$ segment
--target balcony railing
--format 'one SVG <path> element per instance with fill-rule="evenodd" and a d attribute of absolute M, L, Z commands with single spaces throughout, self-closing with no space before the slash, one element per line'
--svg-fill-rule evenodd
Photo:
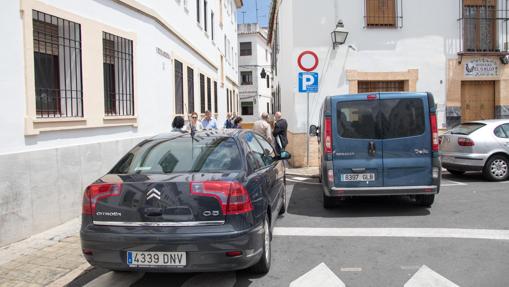
<path fill-rule="evenodd" d="M 461 13 L 462 17 L 458 19 L 459 25 L 459 30 L 462 41 L 461 40 L 460 54 L 505 54 L 508 50 L 508 9 L 498 10 L 493 6 L 463 6 Z"/>

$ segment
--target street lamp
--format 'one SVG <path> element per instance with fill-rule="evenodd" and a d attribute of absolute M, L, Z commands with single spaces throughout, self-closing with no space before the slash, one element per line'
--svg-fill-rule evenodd
<path fill-rule="evenodd" d="M 267 74 L 264 68 L 262 68 L 262 70 L 260 74 L 261 78 L 264 79 L 266 78 Z"/>
<path fill-rule="evenodd" d="M 335 29 L 331 32 L 331 36 L 333 45 L 333 49 L 335 49 L 335 47 L 341 45 L 345 43 L 348 35 L 348 30 L 347 32 L 345 28 L 342 20 L 339 20 L 337 24 Z"/>

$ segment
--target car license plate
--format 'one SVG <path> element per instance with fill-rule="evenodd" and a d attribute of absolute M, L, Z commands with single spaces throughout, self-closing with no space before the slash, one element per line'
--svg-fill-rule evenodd
<path fill-rule="evenodd" d="M 186 266 L 186 252 L 159 252 L 137 251 L 127 251 L 127 262 L 129 266 L 134 266 L 138 267 L 147 266 Z"/>
<path fill-rule="evenodd" d="M 375 179 L 375 174 L 373 173 L 362 173 L 358 174 L 341 174 L 341 181 L 356 181 L 360 182 L 365 181 L 374 181 Z"/>

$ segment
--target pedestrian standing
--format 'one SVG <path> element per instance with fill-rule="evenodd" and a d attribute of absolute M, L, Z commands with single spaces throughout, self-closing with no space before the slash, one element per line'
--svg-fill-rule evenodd
<path fill-rule="evenodd" d="M 273 143 L 272 133 L 270 124 L 268 123 L 269 117 L 268 113 L 264 112 L 261 115 L 261 119 L 257 121 L 253 124 L 253 130 L 263 136 L 269 143 Z"/>
<path fill-rule="evenodd" d="M 205 113 L 205 117 L 201 122 L 204 129 L 218 129 L 217 125 L 217 121 L 213 118 L 212 117 L 211 112 L 207 110 Z"/>
<path fill-rule="evenodd" d="M 288 143 L 287 132 L 288 125 L 286 120 L 282 118 L 282 114 L 279 111 L 275 113 L 275 122 L 274 126 L 273 135 L 275 140 L 275 144 L 276 150 L 278 154 L 282 151 L 284 150 Z"/>
<path fill-rule="evenodd" d="M 191 132 L 195 132 L 198 131 L 203 130 L 203 128 L 202 124 L 198 119 L 198 115 L 196 112 L 192 112 L 191 115 L 191 120 L 187 129 L 188 130 Z"/>
<path fill-rule="evenodd" d="M 235 117 L 235 118 L 233 122 L 233 128 L 236 129 L 242 129 L 242 126 L 241 125 L 243 120 L 242 117 L 239 116 Z"/>
<path fill-rule="evenodd" d="M 234 123 L 233 125 L 234 118 L 233 120 L 232 115 L 231 113 L 227 113 L 227 118 L 225 122 L 224 127 L 225 129 L 229 129 L 233 128 Z"/>

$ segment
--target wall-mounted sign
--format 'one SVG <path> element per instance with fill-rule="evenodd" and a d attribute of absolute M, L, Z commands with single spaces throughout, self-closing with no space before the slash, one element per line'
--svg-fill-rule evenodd
<path fill-rule="evenodd" d="M 156 47 L 156 53 L 162 56 L 163 57 L 167 58 L 167 59 L 171 60 L 171 58 L 168 52 L 165 51 L 158 47 Z"/>
<path fill-rule="evenodd" d="M 470 77 L 485 77 L 498 76 L 498 64 L 496 60 L 487 58 L 478 58 L 465 62 L 464 67 L 464 75 Z"/>

